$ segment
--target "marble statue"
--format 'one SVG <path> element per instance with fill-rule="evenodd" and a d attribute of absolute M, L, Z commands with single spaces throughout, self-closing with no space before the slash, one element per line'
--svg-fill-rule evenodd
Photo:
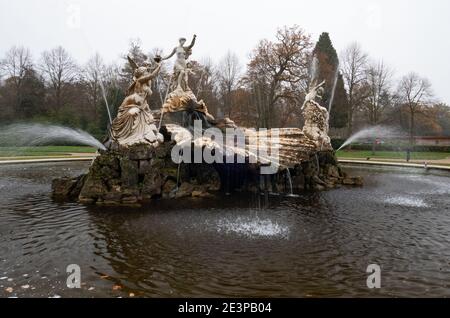
<path fill-rule="evenodd" d="M 157 77 L 161 68 L 161 62 L 156 62 L 155 70 L 151 70 L 151 63 L 145 62 L 142 67 L 137 65 L 129 55 L 128 57 L 130 64 L 134 70 L 134 75 L 133 82 L 127 92 L 127 96 L 124 100 L 119 109 L 117 118 L 113 122 L 111 128 L 111 137 L 117 143 L 122 146 L 129 146 L 137 144 L 151 144 L 156 145 L 162 142 L 163 136 L 159 134 L 157 129 L 147 101 L 148 96 L 152 95 L 151 84 L 153 79 Z"/>
<path fill-rule="evenodd" d="M 188 61 L 189 58 L 192 54 L 192 50 L 196 42 L 197 37 L 195 34 L 192 41 L 189 46 L 185 47 L 186 39 L 181 37 L 179 40 L 179 45 L 166 57 L 162 58 L 163 61 L 171 58 L 176 54 L 176 60 L 174 66 L 174 75 L 172 85 L 172 90 L 181 89 L 184 91 L 189 91 L 188 80 L 189 73 L 193 71 L 189 68 Z"/>
<path fill-rule="evenodd" d="M 161 117 L 166 113 L 173 113 L 182 111 L 197 112 L 209 123 L 215 122 L 215 118 L 209 113 L 206 105 L 203 100 L 199 101 L 189 86 L 189 76 L 195 74 L 192 68 L 192 64 L 188 61 L 190 56 L 192 55 L 192 50 L 196 42 L 197 36 L 194 35 L 191 43 L 189 46 L 185 46 L 186 40 L 185 38 L 180 38 L 178 46 L 167 56 L 160 59 L 163 61 L 171 58 L 176 54 L 176 61 L 175 61 L 171 84 L 169 86 L 169 93 L 162 106 Z"/>
<path fill-rule="evenodd" d="M 133 80 L 113 122 L 105 145 L 108 151 L 99 150 L 99 155 L 92 163 L 88 174 L 74 178 L 55 179 L 52 185 L 54 197 L 63 198 L 78 198 L 79 202 L 86 204 L 136 206 L 154 199 L 197 198 L 211 197 L 223 188 L 228 194 L 234 191 L 254 193 L 267 195 L 271 192 L 293 194 L 295 190 L 311 189 L 320 190 L 330 189 L 339 185 L 362 185 L 362 178 L 349 178 L 340 169 L 328 135 L 329 125 L 329 112 L 319 104 L 324 91 L 324 82 L 318 84 L 314 82 L 306 97 L 302 108 L 305 124 L 303 128 L 255 129 L 239 127 L 229 118 L 218 120 L 211 116 L 203 100 L 198 100 L 189 86 L 189 76 L 194 74 L 192 66 L 188 61 L 196 41 L 195 35 L 191 44 L 185 47 L 186 39 L 180 39 L 179 45 L 165 58 L 158 56 L 152 61 L 145 61 L 139 65 L 128 55 L 128 60 L 134 72 Z M 147 100 L 152 94 L 152 82 L 160 73 L 162 61 L 169 59 L 176 55 L 173 75 L 160 111 L 151 112 Z M 190 167 L 191 154 L 196 151 L 213 156 L 216 164 L 209 164 L 205 158 Z M 221 134 L 197 134 L 194 128 L 196 120 L 201 120 L 203 128 L 213 128 Z M 173 154 L 188 155 L 188 160 L 182 166 Z M 240 160 L 239 166 L 233 166 L 227 159 L 235 159 Z M 165 113 L 179 113 L 173 116 L 166 114 L 169 118 L 163 123 Z M 227 128 L 233 128 L 231 136 Z M 224 131 L 226 138 L 222 139 Z"/>
<path fill-rule="evenodd" d="M 328 135 L 329 129 L 329 114 L 326 108 L 322 107 L 315 99 L 322 99 L 322 97 L 324 90 L 325 81 L 317 85 L 313 84 L 309 92 L 306 96 L 302 109 L 305 122 L 303 129 L 303 133 L 315 143 L 318 150 L 332 150 L 331 141 Z"/>

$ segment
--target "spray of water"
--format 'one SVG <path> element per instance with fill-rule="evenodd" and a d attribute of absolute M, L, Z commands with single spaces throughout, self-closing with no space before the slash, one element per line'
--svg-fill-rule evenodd
<path fill-rule="evenodd" d="M 286 171 L 287 176 L 290 188 L 289 196 L 293 196 L 294 195 L 293 191 L 293 187 L 292 178 L 289 168 L 287 168 Z"/>
<path fill-rule="evenodd" d="M 338 151 L 358 141 L 371 138 L 371 139 L 376 138 L 390 138 L 399 137 L 405 135 L 398 128 L 386 126 L 378 125 L 380 126 L 375 126 L 364 129 L 356 133 L 349 138 L 337 151 Z"/>
<path fill-rule="evenodd" d="M 219 233 L 232 234 L 241 236 L 249 238 L 265 238 L 276 237 L 284 239 L 289 239 L 290 229 L 288 226 L 276 222 L 269 219 L 262 219 L 257 216 L 255 218 L 247 217 L 240 217 L 233 219 L 221 219 L 217 221 L 216 228 Z"/>
<path fill-rule="evenodd" d="M 331 115 L 332 107 L 334 100 L 336 89 L 339 73 L 339 63 L 336 68 L 336 70 L 333 85 L 331 93 L 331 97 L 330 98 L 328 110 L 329 110 L 329 114 Z"/>
<path fill-rule="evenodd" d="M 202 85 L 203 87 L 203 80 L 205 73 L 205 68 L 202 68 L 201 76 L 200 79 L 198 87 L 196 96 L 198 97 L 203 88 Z"/>
<path fill-rule="evenodd" d="M 310 83 L 314 83 L 318 76 L 319 66 L 319 62 L 318 58 L 314 55 L 311 66 L 310 72 L 311 74 Z"/>
<path fill-rule="evenodd" d="M 0 129 L 0 145 L 13 145 L 17 147 L 25 147 L 51 145 L 62 143 L 69 143 L 90 146 L 97 149 L 106 150 L 105 146 L 92 136 L 86 132 L 76 129 L 54 125 L 34 124 L 13 124 Z"/>
<path fill-rule="evenodd" d="M 101 87 L 102 94 L 105 104 L 109 119 L 110 123 L 111 125 L 112 123 L 112 118 L 110 109 L 106 94 L 106 91 L 103 83 L 101 79 L 100 82 L 100 89 Z"/>
<path fill-rule="evenodd" d="M 167 88 L 166 95 L 165 93 L 164 103 L 166 102 L 170 92 L 170 86 L 172 82 L 173 78 L 173 74 L 172 74 L 169 79 L 169 86 Z M 161 111 L 160 120 L 158 128 L 158 133 L 161 129 L 161 128 L 163 120 L 164 113 L 162 109 Z"/>

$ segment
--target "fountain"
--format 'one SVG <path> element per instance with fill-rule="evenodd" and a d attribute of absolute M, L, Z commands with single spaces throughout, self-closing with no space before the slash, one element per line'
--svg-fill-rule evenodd
<path fill-rule="evenodd" d="M 404 135 L 398 128 L 386 126 L 379 125 L 363 129 L 354 134 L 345 141 L 342 145 L 337 151 L 339 151 L 352 144 L 358 141 L 370 138 L 390 138 L 402 136 Z"/>
<path fill-rule="evenodd" d="M 331 92 L 331 96 L 330 98 L 328 110 L 329 114 L 333 113 L 332 112 L 332 108 L 335 96 L 336 89 L 339 75 L 339 64 L 338 64 L 335 71 L 335 75 L 334 77 L 333 84 Z"/>
<path fill-rule="evenodd" d="M 0 144 L 10 144 L 19 147 L 29 147 L 36 146 L 53 145 L 59 143 L 71 143 L 79 145 L 91 146 L 99 150 L 105 151 L 106 147 L 95 138 L 86 132 L 76 129 L 54 125 L 36 124 L 13 124 L 1 129 L 0 134 Z"/>
<path fill-rule="evenodd" d="M 319 104 L 325 82 L 316 84 L 314 65 L 312 71 L 312 85 L 302 107 L 305 123 L 304 128 L 283 128 L 258 131 L 238 126 L 230 118 L 216 119 L 210 114 L 205 102 L 198 99 L 189 86 L 189 77 L 192 72 L 189 60 L 196 41 L 195 35 L 190 45 L 185 47 L 186 39 L 181 38 L 177 47 L 167 57 L 158 57 L 139 66 L 129 56 L 129 61 L 134 70 L 134 79 L 118 112 L 117 118 L 113 119 L 107 142 L 90 168 L 89 173 L 74 179 L 68 178 L 53 180 L 53 192 L 56 197 L 71 198 L 86 204 L 109 205 L 137 205 L 157 199 L 172 199 L 188 197 L 207 198 L 221 191 L 231 194 L 237 190 L 241 192 L 261 192 L 261 176 L 264 181 L 264 193 L 280 193 L 289 178 L 289 196 L 294 196 L 294 192 L 305 189 L 322 190 L 333 188 L 341 184 L 360 185 L 361 179 L 349 178 L 339 167 L 328 135 L 329 123 L 329 111 Z M 162 62 L 175 55 L 176 60 L 162 109 L 158 111 L 151 111 L 146 98 L 152 94 L 151 82 L 158 77 Z"/>

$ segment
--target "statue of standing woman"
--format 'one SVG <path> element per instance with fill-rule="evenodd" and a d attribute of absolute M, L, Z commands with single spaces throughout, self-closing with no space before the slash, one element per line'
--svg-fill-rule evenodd
<path fill-rule="evenodd" d="M 171 58 L 176 54 L 176 60 L 174 66 L 174 74 L 173 83 L 171 89 L 176 90 L 190 91 L 188 84 L 188 76 L 191 71 L 188 66 L 188 59 L 192 54 L 192 50 L 195 44 L 197 35 L 194 35 L 192 42 L 188 47 L 184 46 L 187 40 L 184 38 L 179 38 L 179 45 L 175 48 L 173 50 L 170 55 L 162 59 L 163 61 Z"/>

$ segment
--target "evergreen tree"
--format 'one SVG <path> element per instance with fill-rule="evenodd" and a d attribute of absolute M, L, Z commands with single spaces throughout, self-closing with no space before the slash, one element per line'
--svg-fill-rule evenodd
<path fill-rule="evenodd" d="M 329 108 L 334 84 L 336 83 L 336 87 L 330 117 L 330 126 L 336 128 L 341 128 L 346 127 L 347 121 L 347 115 L 348 99 L 342 76 L 339 72 L 339 61 L 337 53 L 330 39 L 329 33 L 325 32 L 321 34 L 313 52 L 319 61 L 318 80 L 320 82 L 326 80 L 325 91 L 323 98 L 324 107 Z"/>
<path fill-rule="evenodd" d="M 314 53 L 318 54 L 320 53 L 324 54 L 324 56 L 329 64 L 334 66 L 338 64 L 338 56 L 336 51 L 332 44 L 331 40 L 329 36 L 329 33 L 325 32 L 323 32 L 320 36 L 318 41 L 315 46 Z"/>
<path fill-rule="evenodd" d="M 347 110 L 349 106 L 348 99 L 344 84 L 343 76 L 339 72 L 336 87 L 333 105 L 331 110 L 330 119 L 330 126 L 336 128 L 343 128 L 347 126 L 348 117 L 347 114 Z"/>

